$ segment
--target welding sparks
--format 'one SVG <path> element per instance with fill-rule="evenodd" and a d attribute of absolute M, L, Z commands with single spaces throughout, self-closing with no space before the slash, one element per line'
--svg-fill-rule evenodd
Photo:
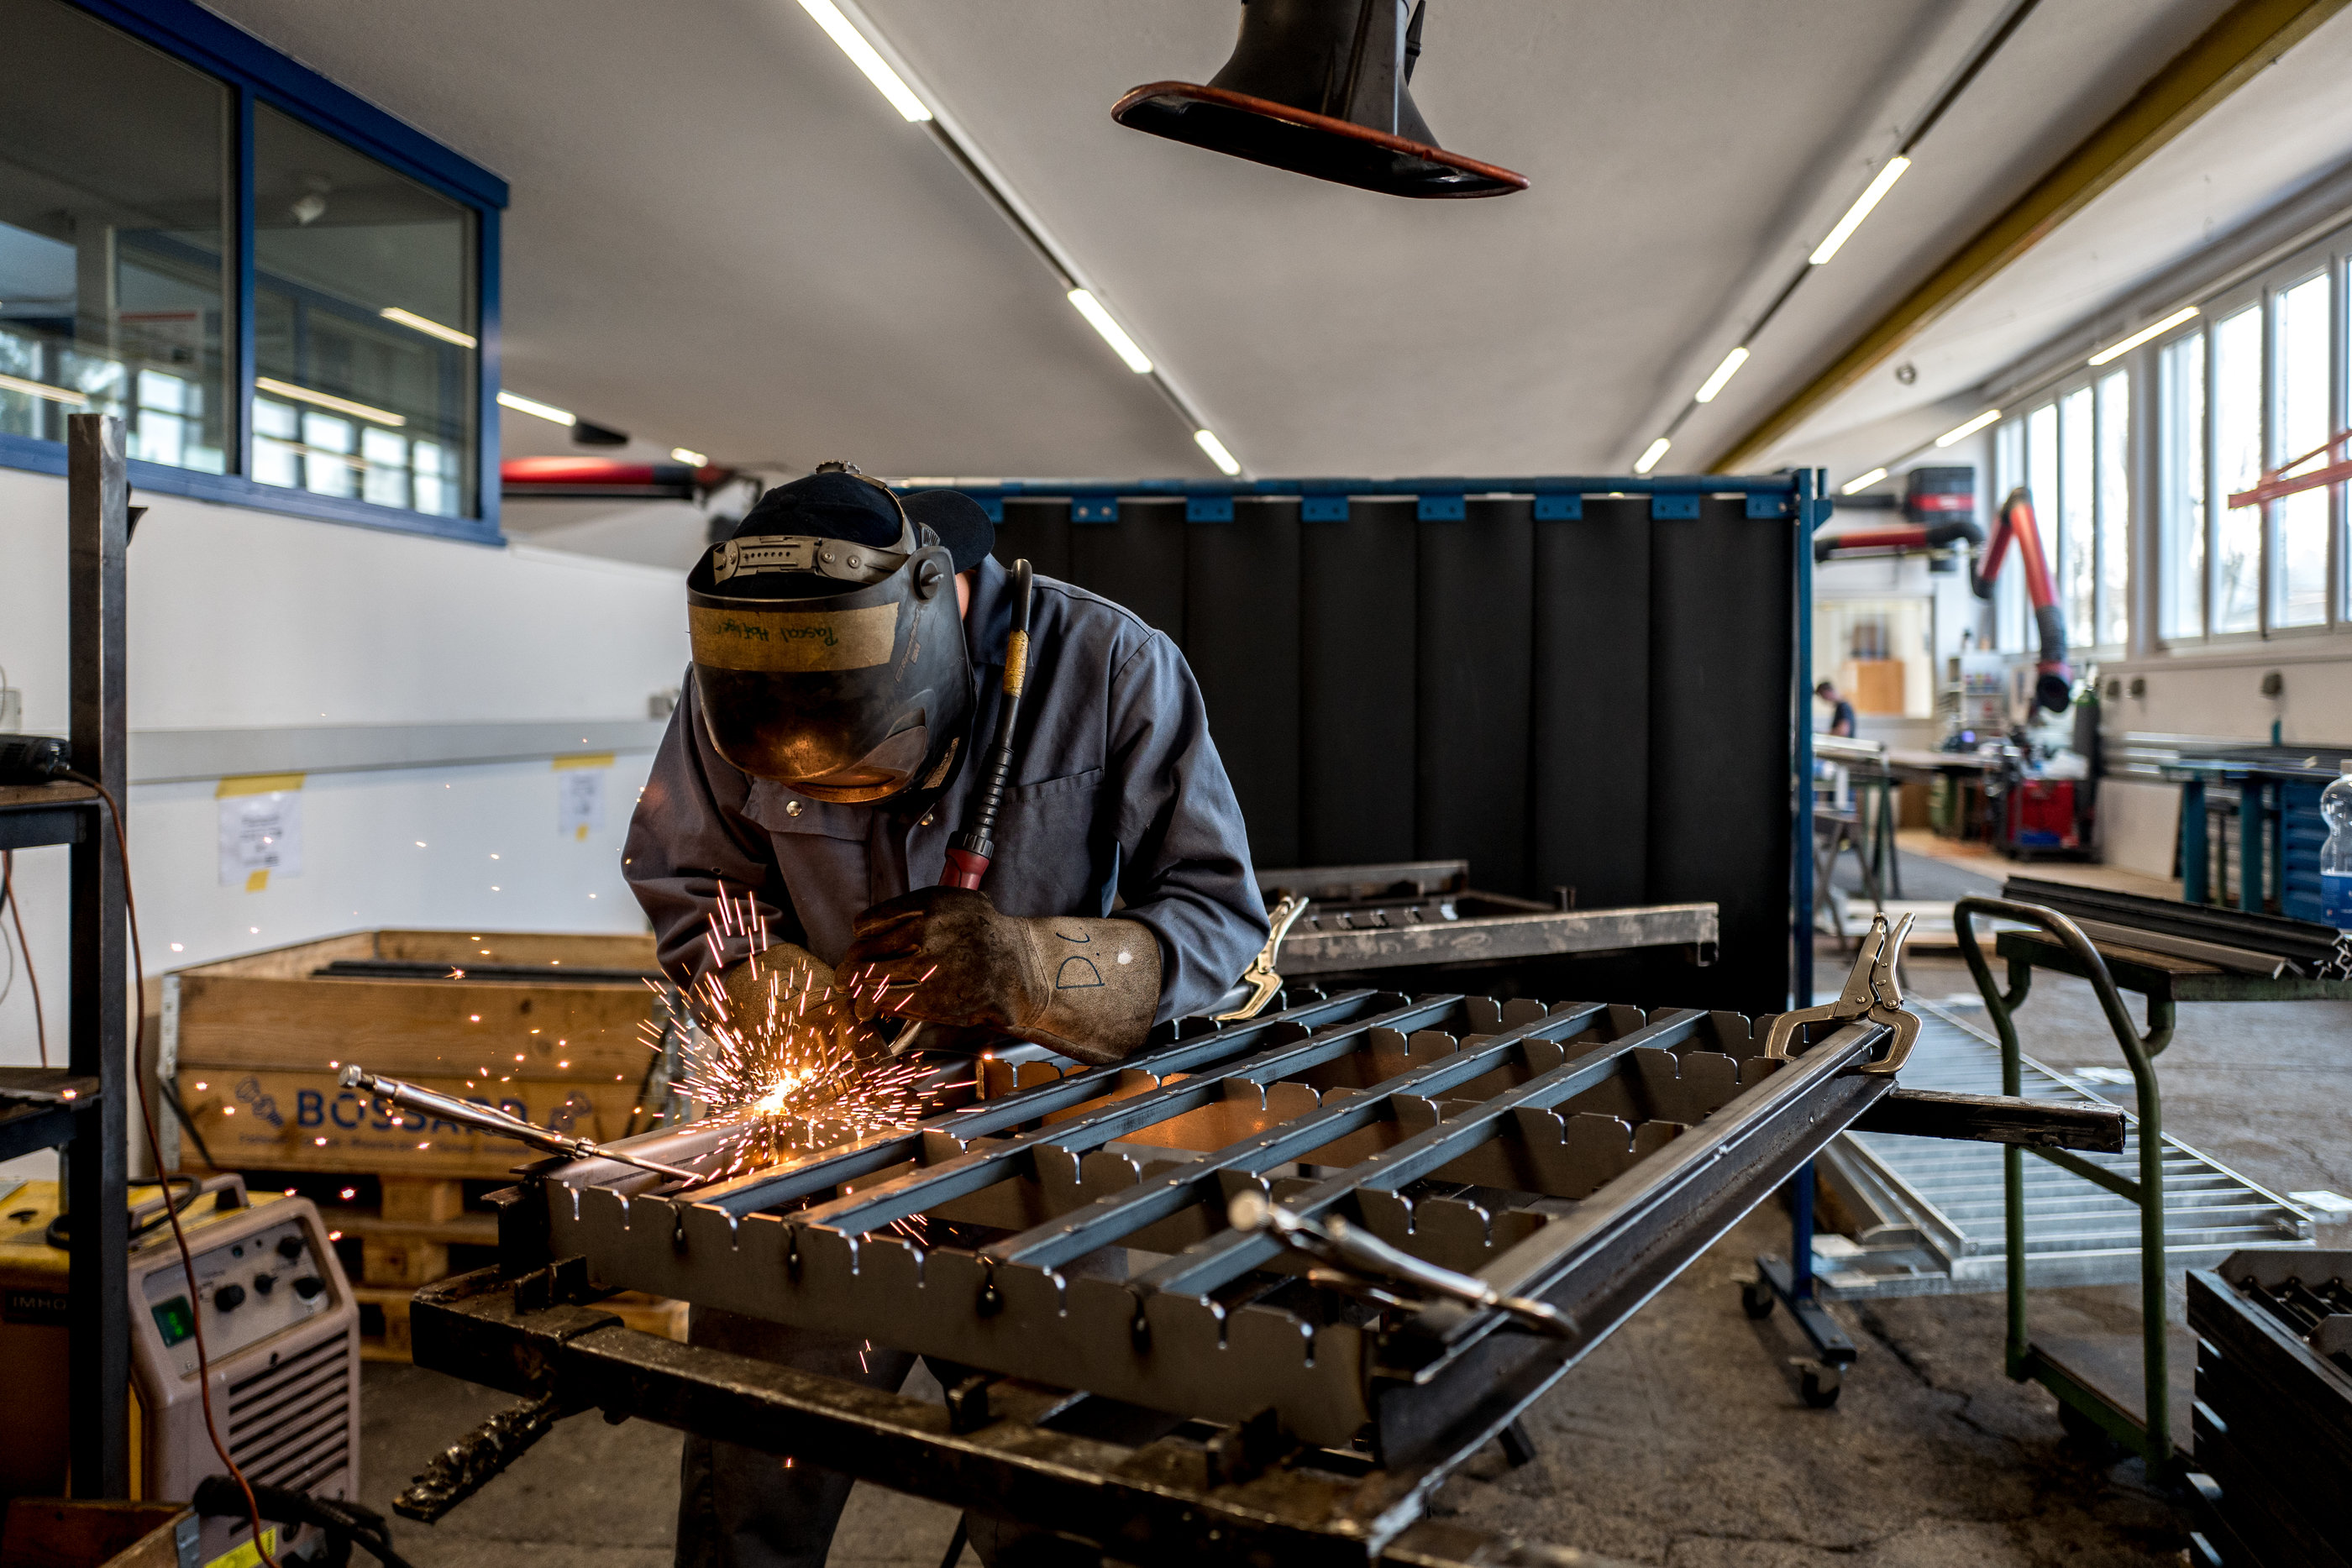
<path fill-rule="evenodd" d="M 713 959 L 703 977 L 682 994 L 687 1016 L 646 1022 L 647 1044 L 657 1051 L 673 1030 L 684 1043 L 673 1089 L 697 1103 L 708 1116 L 740 1127 L 712 1153 L 712 1176 L 719 1179 L 772 1165 L 793 1155 L 912 1124 L 929 1110 L 938 1087 L 920 1082 L 929 1070 L 920 1061 L 879 1060 L 881 1041 L 873 1022 L 857 1020 L 850 1005 L 856 991 L 829 984 L 804 961 L 762 963 L 772 945 L 763 916 L 749 897 L 738 903 L 722 896 L 706 937 Z M 748 958 L 752 984 L 730 992 L 719 977 L 740 954 Z"/>

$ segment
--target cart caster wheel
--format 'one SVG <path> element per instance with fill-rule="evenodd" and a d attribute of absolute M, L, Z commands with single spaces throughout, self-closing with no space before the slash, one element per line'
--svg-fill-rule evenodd
<path fill-rule="evenodd" d="M 1761 1278 L 1744 1281 L 1741 1286 L 1741 1304 L 1746 1316 L 1751 1320 L 1761 1321 L 1769 1317 L 1774 1311 L 1777 1298 L 1769 1284 Z"/>
<path fill-rule="evenodd" d="M 1836 1368 L 1815 1363 L 1807 1363 L 1802 1367 L 1801 1391 L 1805 1403 L 1814 1409 L 1827 1409 L 1835 1406 L 1840 1398 L 1843 1385 L 1842 1373 Z"/>

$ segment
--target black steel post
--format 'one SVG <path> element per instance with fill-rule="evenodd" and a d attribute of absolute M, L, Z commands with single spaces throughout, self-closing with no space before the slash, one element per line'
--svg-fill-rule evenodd
<path fill-rule="evenodd" d="M 126 1138 L 128 964 L 123 867 L 111 825 L 96 823 L 70 852 L 70 1068 L 100 1082 L 100 1102 L 68 1147 L 68 1192 L 71 1216 L 69 1365 L 72 1388 L 70 1459 L 73 1492 L 83 1499 L 129 1496 Z M 115 417 L 76 413 L 68 417 L 69 560 L 70 736 L 75 768 L 102 782 L 119 803 L 125 796 L 124 596 L 128 514 L 124 424 Z"/>

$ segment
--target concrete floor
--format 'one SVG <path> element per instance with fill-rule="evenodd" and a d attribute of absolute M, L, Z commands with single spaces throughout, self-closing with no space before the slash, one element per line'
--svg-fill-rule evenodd
<path fill-rule="evenodd" d="M 1781 1314 L 1754 1324 L 1738 1312 L 1736 1287 L 1758 1250 L 1785 1249 L 1784 1218 L 1770 1206 L 1748 1218 L 1556 1386 L 1527 1418 L 1539 1457 L 1517 1471 L 1490 1449 L 1446 1486 L 1439 1511 L 1467 1523 L 1648 1564 L 1940 1568 L 2116 1568 L 2181 1562 L 2184 1527 L 2135 1461 L 2104 1466 L 2068 1448 L 2045 1392 L 2009 1382 L 2001 1371 L 2002 1307 L 1999 1296 L 1926 1298 L 1836 1306 L 1862 1348 L 1839 1406 L 1822 1413 L 1803 1406 L 1789 1362 L 1804 1348 Z M 2177 1038 L 2160 1061 L 2168 1130 L 2272 1190 L 2352 1189 L 2352 1004 L 2182 1007 Z M 574 1418 L 437 1528 L 397 1522 L 397 1541 L 420 1568 L 652 1568 L 670 1562 L 678 1437 L 640 1422 L 612 1427 L 592 1416 Z M 364 1493 L 380 1509 L 438 1446 L 503 1404 L 503 1397 L 422 1369 L 370 1364 L 364 1375 Z M 949 1510 L 861 1486 L 836 1540 L 832 1563 L 934 1568 L 954 1527 Z M 2099 1065 L 2118 1060 L 2085 985 L 2043 976 L 2020 1018 L 2026 1051 L 2054 1066 Z M 2036 1323 L 2119 1335 L 2133 1326 L 2129 1291 L 2037 1293 Z M 1920 956 L 1906 965 L 1911 990 L 1936 998 L 1973 989 L 1957 959 Z M 2320 1245 L 2352 1247 L 2352 1226 L 2326 1226 Z"/>

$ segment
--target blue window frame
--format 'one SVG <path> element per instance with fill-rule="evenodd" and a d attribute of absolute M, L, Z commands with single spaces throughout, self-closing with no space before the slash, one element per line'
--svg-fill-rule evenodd
<path fill-rule="evenodd" d="M 121 32 L 215 81 L 226 95 L 225 236 L 178 224 L 109 230 L 119 256 L 137 247 L 140 287 L 178 289 L 172 309 L 131 310 L 129 285 L 110 282 L 109 334 L 170 345 L 173 330 L 191 346 L 171 350 L 214 370 L 184 381 L 153 369 L 155 351 L 119 350 L 111 365 L 78 351 L 90 304 L 80 291 L 61 319 L 33 322 L 7 341 L 44 368 L 0 379 L 0 392 L 32 411 L 0 427 L 0 465 L 62 474 L 66 457 L 54 419 L 69 406 L 117 406 L 156 429 L 142 445 L 173 461 L 131 461 L 135 488 L 302 516 L 488 543 L 499 543 L 499 214 L 509 197 L 504 181 L 188 0 L 51 0 Z M 28 265 L 70 268 L 74 247 L 9 228 Z M 402 248 L 431 256 L 402 272 L 358 224 L 400 226 Z M 210 273 L 221 272 L 227 330 L 203 301 Z M 87 384 L 58 373 L 70 361 Z M 309 226 L 336 203 L 336 221 Z M 193 164 L 186 144 L 170 151 Z"/>

